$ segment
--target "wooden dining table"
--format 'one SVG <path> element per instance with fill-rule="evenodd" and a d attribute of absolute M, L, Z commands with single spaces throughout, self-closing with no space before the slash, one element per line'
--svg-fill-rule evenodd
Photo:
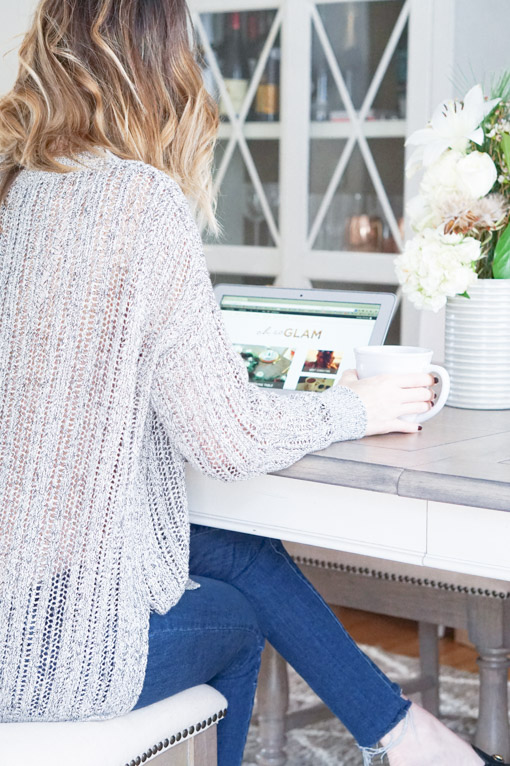
<path fill-rule="evenodd" d="M 437 625 L 466 629 L 479 654 L 480 703 L 475 742 L 487 752 L 498 752 L 510 760 L 507 684 L 510 644 L 510 411 L 483 411 L 446 407 L 416 434 L 390 434 L 336 443 L 277 473 L 227 485 L 188 469 L 188 489 L 191 520 L 196 523 L 282 539 L 307 576 L 330 602 L 418 620 L 422 629 L 423 664 L 431 676 L 437 663 Z M 261 677 L 259 688 L 266 734 L 258 759 L 262 766 L 279 766 L 285 762 L 286 695 L 275 693 L 282 681 L 281 664 L 271 662 Z M 424 697 L 427 707 L 438 712 L 437 684 L 431 683 Z"/>

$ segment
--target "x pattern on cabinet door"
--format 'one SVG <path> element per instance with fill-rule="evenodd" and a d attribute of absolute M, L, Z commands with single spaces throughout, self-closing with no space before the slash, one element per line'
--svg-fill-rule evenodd
<path fill-rule="evenodd" d="M 239 115 L 236 114 L 216 57 L 198 13 L 193 14 L 193 21 L 198 33 L 219 92 L 227 111 L 231 126 L 231 134 L 224 154 L 215 177 L 215 191 L 219 190 L 235 151 L 236 146 L 239 146 L 247 170 L 256 192 L 270 232 L 276 246 L 280 246 L 281 238 L 254 161 L 248 146 L 243 130 L 250 108 L 263 73 L 270 53 L 282 24 L 283 8 L 278 9 L 247 90 Z"/>
<path fill-rule="evenodd" d="M 364 132 L 364 126 L 375 97 L 382 82 L 405 26 L 408 20 L 410 11 L 410 0 L 405 1 L 366 94 L 359 112 L 355 110 L 351 97 L 317 7 L 318 3 L 312 3 L 311 13 L 312 21 L 335 83 L 349 117 L 351 132 L 333 174 L 309 234 L 308 247 L 312 248 L 355 147 L 358 144 L 383 211 L 397 246 L 401 250 L 403 245 L 400 230 Z"/>

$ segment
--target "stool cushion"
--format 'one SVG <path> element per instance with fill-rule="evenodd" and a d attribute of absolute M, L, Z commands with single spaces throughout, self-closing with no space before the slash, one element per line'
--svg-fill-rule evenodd
<path fill-rule="evenodd" d="M 156 703 L 133 711 L 123 716 L 101 721 L 0 723 L 0 763 L 11 764 L 18 766 L 98 766 L 123 766 L 165 740 L 180 734 L 179 740 L 182 741 L 182 732 L 187 729 L 188 737 L 197 735 L 196 724 L 211 720 L 227 707 L 227 701 L 223 695 L 208 685 L 199 685 Z M 194 726 L 194 730 L 190 735 L 189 728 Z"/>

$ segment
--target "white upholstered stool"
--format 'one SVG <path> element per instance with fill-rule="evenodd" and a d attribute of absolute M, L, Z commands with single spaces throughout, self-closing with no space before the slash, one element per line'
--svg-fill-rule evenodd
<path fill-rule="evenodd" d="M 14 766 L 138 766 L 148 762 L 157 766 L 217 766 L 216 724 L 226 714 L 227 702 L 223 695 L 208 685 L 200 685 L 148 706 L 131 712 L 124 716 L 102 721 L 47 723 L 0 723 L 0 764 Z"/>

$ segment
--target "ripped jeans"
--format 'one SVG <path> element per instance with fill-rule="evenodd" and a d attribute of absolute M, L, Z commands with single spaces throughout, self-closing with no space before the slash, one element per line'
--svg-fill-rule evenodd
<path fill-rule="evenodd" d="M 136 707 L 143 707 L 197 683 L 208 683 L 224 694 L 229 702 L 228 714 L 218 727 L 218 748 L 219 766 L 240 766 L 251 715 L 264 638 L 287 660 L 353 735 L 362 751 L 364 764 L 370 764 L 375 755 L 374 746 L 406 716 L 410 703 L 401 696 L 401 692 L 356 645 L 325 602 L 296 566 L 279 541 L 191 524 L 190 576 L 202 585 L 199 589 L 185 592 L 178 604 L 165 615 L 151 614 L 148 661 L 144 685 Z"/>

